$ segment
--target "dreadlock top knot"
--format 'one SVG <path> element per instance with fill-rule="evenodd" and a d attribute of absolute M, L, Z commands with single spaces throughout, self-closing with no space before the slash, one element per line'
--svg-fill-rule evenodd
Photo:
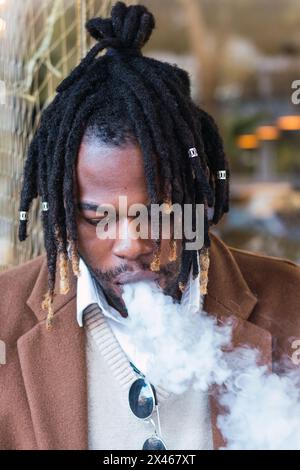
<path fill-rule="evenodd" d="M 112 8 L 110 18 L 93 18 L 86 22 L 86 28 L 91 35 L 97 42 L 79 64 L 60 84 L 55 90 L 59 93 L 64 92 L 83 76 L 92 65 L 94 61 L 102 50 L 108 48 L 107 54 L 98 58 L 105 61 L 107 55 L 115 55 L 121 57 L 142 56 L 141 50 L 150 37 L 155 25 L 155 20 L 153 15 L 149 12 L 147 8 L 141 5 L 134 5 L 128 6 L 123 2 L 118 1 Z"/>
<path fill-rule="evenodd" d="M 86 28 L 93 38 L 99 41 L 103 41 L 108 49 L 108 55 L 120 54 L 129 55 L 142 55 L 141 50 L 150 37 L 155 25 L 155 21 L 153 15 L 148 11 L 146 7 L 139 5 L 134 5 L 128 6 L 123 2 L 118 1 L 113 7 L 111 11 L 111 18 L 94 18 L 89 20 L 86 24 Z"/>

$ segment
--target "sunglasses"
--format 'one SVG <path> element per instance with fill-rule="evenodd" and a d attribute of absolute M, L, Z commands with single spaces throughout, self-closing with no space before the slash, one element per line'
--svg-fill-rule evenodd
<path fill-rule="evenodd" d="M 158 405 L 154 386 L 147 381 L 142 373 L 131 363 L 132 368 L 141 376 L 133 382 L 130 388 L 128 397 L 130 409 L 137 418 L 150 422 L 154 427 L 154 432 L 143 444 L 142 450 L 167 450 L 166 446 L 161 436 L 160 417 L 159 419 Z M 158 433 L 155 424 L 152 418 L 151 418 L 156 410 L 158 426 Z"/>

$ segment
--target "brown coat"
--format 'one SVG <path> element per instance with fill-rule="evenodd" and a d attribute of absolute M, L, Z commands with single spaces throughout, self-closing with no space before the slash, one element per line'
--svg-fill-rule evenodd
<path fill-rule="evenodd" d="M 6 342 L 6 364 L 0 366 L 0 449 L 87 449 L 87 405 L 85 343 L 84 330 L 76 323 L 76 279 L 72 277 L 72 287 L 67 295 L 58 295 L 54 300 L 55 314 L 54 329 L 49 333 L 45 327 L 45 312 L 41 308 L 42 297 L 46 290 L 47 270 L 45 254 L 20 266 L 2 273 L 0 277 L 0 339 Z M 258 255 L 226 246 L 218 237 L 212 234 L 211 261 L 209 275 L 208 294 L 205 300 L 205 309 L 221 318 L 234 314 L 234 345 L 246 344 L 259 348 L 265 361 L 270 364 L 285 352 L 290 356 L 293 352 L 291 345 L 294 339 L 300 339 L 300 268 L 290 261 Z M 218 407 L 216 398 L 211 398 L 214 447 L 218 448 L 222 443 L 222 437 L 215 424 Z"/>

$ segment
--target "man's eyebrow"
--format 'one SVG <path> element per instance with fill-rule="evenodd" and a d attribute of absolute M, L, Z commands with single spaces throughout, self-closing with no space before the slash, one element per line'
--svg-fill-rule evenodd
<path fill-rule="evenodd" d="M 94 202 L 83 201 L 77 203 L 77 206 L 79 210 L 88 210 L 96 212 L 99 206 L 100 205 Z M 151 203 L 145 205 L 146 208 L 149 213 L 151 212 Z M 157 204 L 159 205 L 163 204 L 164 201 L 163 200 L 159 200 Z"/>
<path fill-rule="evenodd" d="M 88 202 L 82 201 L 77 203 L 77 208 L 80 210 L 87 210 L 94 211 L 96 212 L 99 205 L 93 202 Z"/>

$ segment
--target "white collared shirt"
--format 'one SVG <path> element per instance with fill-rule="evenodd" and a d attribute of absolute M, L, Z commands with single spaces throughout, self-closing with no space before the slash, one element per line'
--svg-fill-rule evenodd
<path fill-rule="evenodd" d="M 83 327 L 83 317 L 85 309 L 90 305 L 96 303 L 100 307 L 121 347 L 131 362 L 141 371 L 146 375 L 147 371 L 146 368 L 147 360 L 146 353 L 138 350 L 131 340 L 128 331 L 128 321 L 113 307 L 109 305 L 100 286 L 96 288 L 95 283 L 84 261 L 80 258 L 79 268 L 81 273 L 77 281 L 77 319 L 79 326 Z M 181 302 L 185 302 L 192 309 L 198 311 L 202 306 L 202 301 L 200 293 L 200 267 L 198 258 L 199 274 L 194 280 L 192 274 L 192 268 L 191 270 L 188 282 L 182 296 Z"/>

